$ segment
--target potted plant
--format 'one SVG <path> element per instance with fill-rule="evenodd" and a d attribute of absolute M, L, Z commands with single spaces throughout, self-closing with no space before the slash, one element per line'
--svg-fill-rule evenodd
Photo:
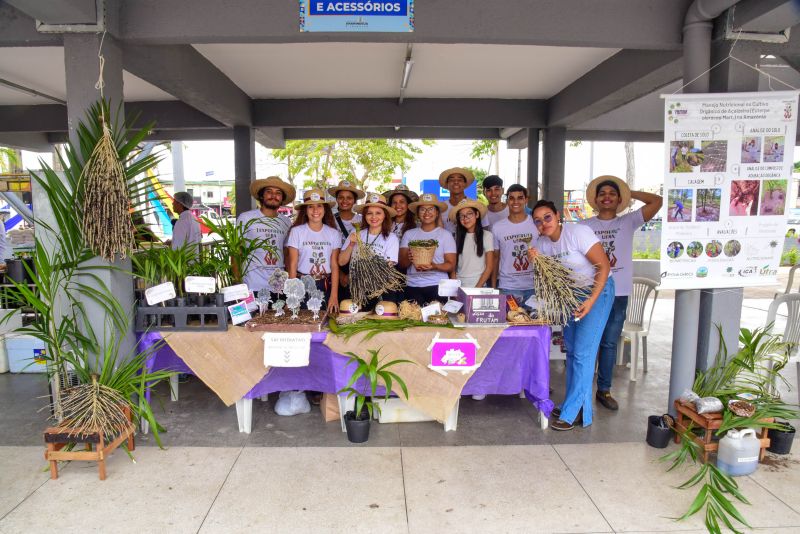
<path fill-rule="evenodd" d="M 769 329 L 741 329 L 739 337 L 741 347 L 735 354 L 729 355 L 721 330 L 718 326 L 720 345 L 713 365 L 704 372 L 698 372 L 692 390 L 701 397 L 715 397 L 721 400 L 724 408 L 721 427 L 716 431 L 716 436 L 722 437 L 728 430 L 755 426 L 783 429 L 783 422 L 764 423 L 763 419 L 796 419 L 800 414 L 796 405 L 787 404 L 773 394 L 773 385 L 788 360 L 786 345 L 779 337 L 769 333 Z M 698 493 L 687 512 L 677 520 L 686 519 L 705 508 L 705 524 L 709 532 L 719 532 L 722 523 L 735 533 L 734 521 L 749 527 L 747 521 L 735 506 L 733 500 L 749 504 L 733 477 L 721 471 L 710 461 L 699 466 L 698 471 L 678 488 L 685 489 L 701 485 Z M 692 423 L 681 436 L 680 448 L 661 458 L 670 463 L 669 471 L 689 461 L 698 465 L 698 458 L 702 457 L 702 448 L 693 439 Z M 745 415 L 736 415 L 737 407 L 729 406 L 729 401 L 740 401 L 745 398 L 754 407 Z"/>
<path fill-rule="evenodd" d="M 379 387 L 384 387 L 384 393 L 380 397 L 387 401 L 391 393 L 393 384 L 397 384 L 407 400 L 409 395 L 404 380 L 389 368 L 402 363 L 415 363 L 409 360 L 401 359 L 387 360 L 388 356 L 380 358 L 380 349 L 374 350 L 368 349 L 369 355 L 366 359 L 352 352 L 345 353 L 350 358 L 346 366 L 356 365 L 347 385 L 336 394 L 347 393 L 347 399 L 355 397 L 354 411 L 347 411 L 344 416 L 348 440 L 353 443 L 362 443 L 368 440 L 370 423 L 374 413 L 380 413 L 380 406 L 376 401 L 379 396 L 377 392 Z"/>
<path fill-rule="evenodd" d="M 268 218 L 253 219 L 244 224 L 225 219 L 217 223 L 205 217 L 201 220 L 213 233 L 218 235 L 220 239 L 211 246 L 210 256 L 217 265 L 218 280 L 220 288 L 242 283 L 244 275 L 250 265 L 254 261 L 256 252 L 262 250 L 275 254 L 278 250 L 267 238 L 249 238 L 245 236 L 252 225 L 269 225 L 273 222 Z"/>

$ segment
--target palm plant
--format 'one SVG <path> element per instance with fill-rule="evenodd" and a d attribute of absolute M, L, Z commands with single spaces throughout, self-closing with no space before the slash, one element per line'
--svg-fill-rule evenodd
<path fill-rule="evenodd" d="M 720 345 L 713 365 L 706 372 L 698 372 L 692 390 L 701 397 L 718 397 L 726 407 L 729 400 L 745 397 L 755 406 L 755 412 L 748 416 L 740 416 L 727 409 L 724 410 L 722 423 L 716 434 L 721 436 L 730 429 L 757 426 L 771 428 L 782 428 L 782 422 L 766 423 L 765 419 L 794 419 L 800 415 L 797 406 L 787 404 L 772 394 L 772 386 L 789 359 L 787 347 L 778 337 L 769 333 L 769 328 L 741 329 L 739 337 L 741 348 L 734 356 L 729 355 L 721 330 L 718 325 Z M 734 500 L 746 504 L 750 504 L 732 477 L 709 464 L 703 464 L 694 475 L 678 488 L 684 489 L 701 485 L 696 497 L 685 514 L 678 519 L 685 519 L 705 508 L 705 524 L 709 532 L 720 533 L 720 523 L 735 532 L 739 532 L 734 526 L 732 519 L 748 527 L 747 521 L 734 504 Z M 702 454 L 701 447 L 693 439 L 692 424 L 681 437 L 681 447 L 661 459 L 670 462 L 670 471 L 689 461 L 696 465 Z"/>
<path fill-rule="evenodd" d="M 219 236 L 220 240 L 212 245 L 210 255 L 216 264 L 220 288 L 243 282 L 244 275 L 255 258 L 256 251 L 263 250 L 270 254 L 277 254 L 277 247 L 265 238 L 247 238 L 247 231 L 254 225 L 278 225 L 267 218 L 253 219 L 243 224 L 226 220 L 216 223 L 205 217 L 201 220 L 211 231 Z"/>
<path fill-rule="evenodd" d="M 352 352 L 345 353 L 349 358 L 346 368 L 352 364 L 356 366 L 346 386 L 336 393 L 348 393 L 348 398 L 355 397 L 355 403 L 354 418 L 360 421 L 363 408 L 366 407 L 369 415 L 369 419 L 372 419 L 374 409 L 380 414 L 380 405 L 375 402 L 378 387 L 383 386 L 385 391 L 383 397 L 387 401 L 391 393 L 393 384 L 397 384 L 408 400 L 408 391 L 404 380 L 393 371 L 387 370 L 392 366 L 403 363 L 416 363 L 410 360 L 396 359 L 383 363 L 386 358 L 380 358 L 380 349 L 374 350 L 370 349 L 368 358 L 364 358 Z M 365 385 L 359 389 L 355 387 L 359 379 L 365 380 Z"/>

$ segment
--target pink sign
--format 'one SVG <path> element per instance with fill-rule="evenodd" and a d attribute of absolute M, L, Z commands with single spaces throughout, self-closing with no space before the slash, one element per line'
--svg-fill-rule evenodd
<path fill-rule="evenodd" d="M 476 365 L 476 358 L 477 348 L 473 340 L 439 340 L 434 342 L 431 351 L 431 367 L 442 368 L 450 368 L 473 367 Z"/>

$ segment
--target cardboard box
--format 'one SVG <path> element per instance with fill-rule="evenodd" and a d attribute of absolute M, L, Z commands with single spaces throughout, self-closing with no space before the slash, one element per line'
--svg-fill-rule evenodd
<path fill-rule="evenodd" d="M 326 423 L 327 422 L 336 421 L 340 419 L 338 399 L 336 394 L 324 393 L 321 400 L 320 409 Z"/>
<path fill-rule="evenodd" d="M 506 322 L 506 296 L 501 294 L 498 289 L 486 288 L 459 288 L 456 299 L 464 304 L 461 311 L 465 314 L 467 323 L 488 324 L 500 324 Z"/>

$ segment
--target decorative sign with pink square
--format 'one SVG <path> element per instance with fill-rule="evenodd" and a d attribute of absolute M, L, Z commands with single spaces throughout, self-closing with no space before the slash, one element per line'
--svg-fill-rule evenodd
<path fill-rule="evenodd" d="M 436 342 L 431 349 L 431 366 L 439 368 L 453 368 L 474 367 L 476 362 L 477 348 L 473 340 L 447 340 L 443 339 Z"/>

